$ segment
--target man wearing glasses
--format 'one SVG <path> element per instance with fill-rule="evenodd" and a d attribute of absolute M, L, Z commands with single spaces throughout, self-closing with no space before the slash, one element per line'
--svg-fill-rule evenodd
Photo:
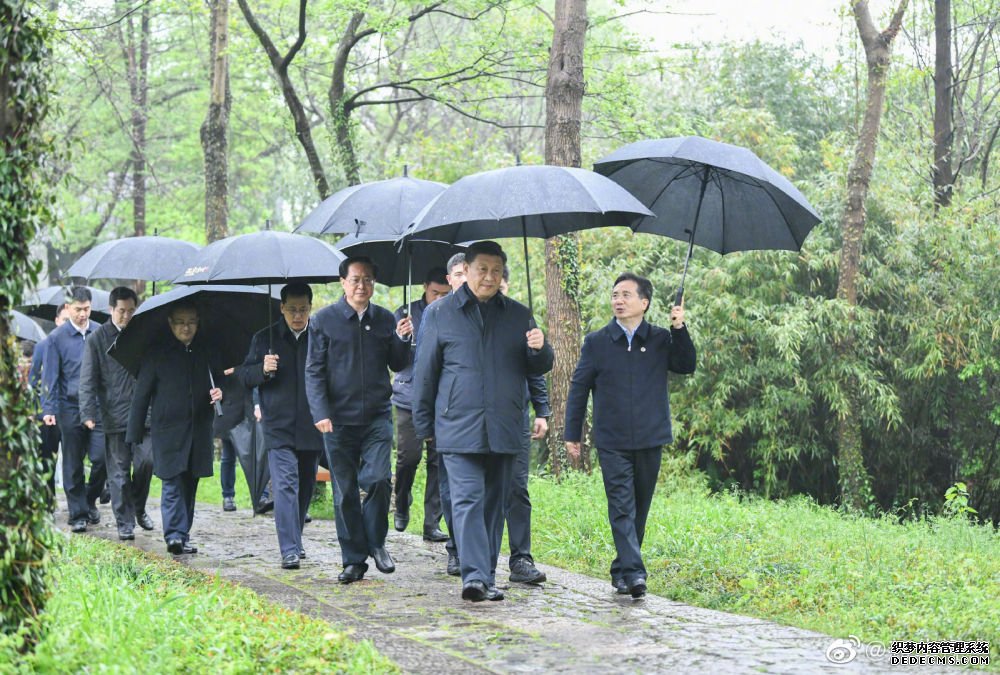
<path fill-rule="evenodd" d="M 305 375 L 306 392 L 315 427 L 322 433 L 334 484 L 336 525 L 344 569 L 338 580 L 345 584 L 361 580 L 368 568 L 367 559 L 371 556 L 381 573 L 393 573 L 395 564 L 385 547 L 391 491 L 391 461 L 392 422 L 390 399 L 392 392 L 388 369 L 398 372 L 407 366 L 412 323 L 408 317 L 397 322 L 391 311 L 371 303 L 377 272 L 375 264 L 368 257 L 349 257 L 341 263 L 339 273 L 344 295 L 339 301 L 319 311 L 311 320 Z M 359 488 L 367 494 L 362 504 Z"/>

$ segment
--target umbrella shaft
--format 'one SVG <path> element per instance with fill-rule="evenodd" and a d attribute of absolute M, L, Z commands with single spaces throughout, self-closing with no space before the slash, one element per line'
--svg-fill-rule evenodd
<path fill-rule="evenodd" d="M 693 252 L 696 232 L 705 193 L 709 177 L 709 169 L 706 165 L 702 178 L 699 197 L 693 224 L 690 233 L 688 250 L 685 260 L 681 281 L 675 299 L 675 305 L 680 306 L 683 300 L 684 284 L 689 265 Z"/>

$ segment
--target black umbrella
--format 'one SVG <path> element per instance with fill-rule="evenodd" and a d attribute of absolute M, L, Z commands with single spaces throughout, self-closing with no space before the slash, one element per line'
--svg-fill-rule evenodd
<path fill-rule="evenodd" d="M 261 496 L 270 478 L 268 461 L 266 461 L 267 450 L 262 429 L 260 423 L 250 419 L 246 419 L 229 431 L 230 438 L 235 448 L 237 457 L 248 483 L 254 514 L 258 513 Z"/>
<path fill-rule="evenodd" d="M 68 293 L 71 286 L 51 286 L 39 290 L 28 295 L 17 308 L 27 315 L 53 321 L 61 307 L 65 304 Z M 92 300 L 92 306 L 91 319 L 100 323 L 106 322 L 111 316 L 106 311 L 101 311 L 110 307 L 109 292 L 92 287 L 85 286 L 91 292 Z"/>
<path fill-rule="evenodd" d="M 414 277 L 420 284 L 432 268 L 445 268 L 450 257 L 456 253 L 464 251 L 466 247 L 441 241 L 423 240 L 409 240 L 402 242 L 395 237 L 362 234 L 345 236 L 336 243 L 335 247 L 344 254 L 350 256 L 366 256 L 372 259 L 379 269 L 377 281 L 390 287 L 407 286 L 412 285 Z"/>
<path fill-rule="evenodd" d="M 188 266 L 188 262 L 198 250 L 198 246 L 192 243 L 159 236 L 141 236 L 123 238 L 105 242 L 88 251 L 68 269 L 69 277 L 88 279 L 131 279 L 151 281 L 170 281 L 183 273 Z"/>
<path fill-rule="evenodd" d="M 11 329 L 17 339 L 29 340 L 37 343 L 45 338 L 46 334 L 39 324 L 28 316 L 16 310 L 11 310 L 12 323 Z"/>
<path fill-rule="evenodd" d="M 545 238 L 591 228 L 611 226 L 630 226 L 637 217 L 653 215 L 650 211 L 620 186 L 596 173 L 578 168 L 551 166 L 518 166 L 472 174 L 454 183 L 428 204 L 405 234 L 407 238 L 458 242 L 507 237 L 523 237 L 529 304 L 533 308 L 526 240 L 528 236 Z"/>
<path fill-rule="evenodd" d="M 698 137 L 678 137 L 636 142 L 621 148 L 596 163 L 594 169 L 626 188 L 655 213 L 656 218 L 643 218 L 636 223 L 634 231 L 658 234 L 689 242 L 681 281 L 675 303 L 681 304 L 686 273 L 695 244 L 722 253 L 749 250 L 799 250 L 809 232 L 821 219 L 802 194 L 785 178 L 747 149 Z"/>
<path fill-rule="evenodd" d="M 403 177 L 354 185 L 339 191 L 322 202 L 305 218 L 295 231 L 325 234 L 383 235 L 398 237 L 425 205 L 448 186 L 442 183 L 406 177 L 405 168 Z"/>

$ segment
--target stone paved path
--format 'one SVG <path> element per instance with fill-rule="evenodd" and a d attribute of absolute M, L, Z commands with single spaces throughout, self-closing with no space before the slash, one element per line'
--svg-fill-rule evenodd
<path fill-rule="evenodd" d="M 887 657 L 868 657 L 863 645 L 857 658 L 847 664 L 832 664 L 825 656 L 832 637 L 752 618 L 692 607 L 651 595 L 640 601 L 614 594 L 608 582 L 540 564 L 550 581 L 539 587 L 508 583 L 505 558 L 498 567 L 498 585 L 506 590 L 506 601 L 471 603 L 460 600 L 461 582 L 445 574 L 446 556 L 443 545 L 424 542 L 418 535 L 391 531 L 387 546 L 398 564 L 395 574 L 382 575 L 372 566 L 364 581 L 343 587 L 335 581 L 341 567 L 333 521 L 314 521 L 305 528 L 307 557 L 299 571 L 280 570 L 273 519 L 243 511 L 223 513 L 220 506 L 198 504 L 192 539 L 200 553 L 176 558 L 194 568 L 235 581 L 291 609 L 328 620 L 360 639 L 370 639 L 380 651 L 408 672 L 417 673 L 699 673 L 898 673 L 907 669 L 889 666 Z M 152 533 L 136 530 L 135 546 L 166 557 L 157 505 L 150 504 L 150 512 L 158 526 Z M 118 541 L 109 507 L 102 505 L 102 524 L 90 527 L 88 533 Z M 65 529 L 66 511 L 62 508 L 55 516 Z"/>

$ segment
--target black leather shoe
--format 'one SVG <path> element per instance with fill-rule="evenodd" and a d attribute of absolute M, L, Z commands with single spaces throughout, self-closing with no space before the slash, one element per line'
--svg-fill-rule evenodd
<path fill-rule="evenodd" d="M 310 523 L 312 522 L 312 518 L 309 512 L 307 511 L 304 518 L 304 522 L 306 523 Z"/>
<path fill-rule="evenodd" d="M 343 572 L 339 574 L 338 581 L 342 584 L 347 584 L 359 581 L 363 579 L 364 575 L 368 568 L 366 563 L 348 565 L 344 568 Z"/>
<path fill-rule="evenodd" d="M 294 553 L 283 556 L 281 566 L 284 569 L 300 569 L 300 556 Z"/>
<path fill-rule="evenodd" d="M 431 542 L 447 542 L 450 536 L 436 527 L 432 529 L 424 529 L 423 536 L 423 540 Z"/>
<path fill-rule="evenodd" d="M 182 552 L 185 554 L 194 554 L 198 552 L 197 547 L 184 543 L 182 546 Z"/>
<path fill-rule="evenodd" d="M 485 584 L 478 580 L 473 580 L 463 584 L 462 599 L 474 602 L 479 602 L 488 598 L 489 590 Z"/>
<path fill-rule="evenodd" d="M 499 601 L 504 600 L 504 593 L 495 586 L 489 586 L 487 592 L 486 599 L 492 601 Z"/>
<path fill-rule="evenodd" d="M 397 509 L 394 515 L 394 527 L 396 531 L 402 532 L 406 530 L 410 519 L 409 512 Z"/>
<path fill-rule="evenodd" d="M 612 584 L 617 594 L 625 595 L 629 594 L 629 590 L 628 585 L 623 578 L 617 578 L 612 580 Z"/>
<path fill-rule="evenodd" d="M 94 506 L 89 509 L 87 514 L 86 519 L 89 524 L 96 524 L 100 523 L 101 517 L 98 507 Z"/>
<path fill-rule="evenodd" d="M 87 531 L 87 519 L 80 519 L 70 523 L 71 531 L 74 533 L 82 533 Z"/>
<path fill-rule="evenodd" d="M 274 501 L 270 499 L 265 500 L 263 499 L 258 503 L 257 514 L 263 514 L 273 510 L 274 508 Z"/>
<path fill-rule="evenodd" d="M 235 503 L 234 498 L 230 497 L 223 497 L 223 510 L 226 512 L 232 512 L 237 510 Z"/>
<path fill-rule="evenodd" d="M 395 564 L 393 559 L 389 553 L 383 546 L 372 550 L 370 554 L 374 560 L 376 568 L 381 572 L 387 574 L 395 572 Z"/>
<path fill-rule="evenodd" d="M 633 599 L 638 599 L 644 597 L 647 591 L 646 580 L 644 577 L 638 577 L 628 584 L 628 591 Z"/>
<path fill-rule="evenodd" d="M 151 518 L 146 512 L 142 512 L 136 516 L 137 523 L 143 530 L 150 531 L 154 529 L 154 524 Z"/>
<path fill-rule="evenodd" d="M 168 552 L 174 555 L 180 555 L 184 553 L 184 542 L 179 539 L 172 539 L 167 542 L 167 548 Z"/>
<path fill-rule="evenodd" d="M 308 556 L 306 556 L 306 552 L 304 549 L 300 549 L 298 555 L 300 559 L 304 559 Z"/>
<path fill-rule="evenodd" d="M 110 503 L 111 499 L 111 495 L 109 490 L 106 486 L 99 497 L 99 504 L 106 504 Z"/>
<path fill-rule="evenodd" d="M 123 526 L 119 526 L 117 529 L 119 539 L 124 541 L 133 540 L 135 539 L 133 528 Z"/>
<path fill-rule="evenodd" d="M 447 574 L 451 576 L 461 576 L 461 568 L 460 561 L 457 555 L 449 554 L 447 566 Z"/>
<path fill-rule="evenodd" d="M 518 558 L 510 565 L 510 581 L 519 583 L 538 584 L 543 583 L 546 579 L 546 575 L 535 567 L 531 560 L 524 558 Z"/>

